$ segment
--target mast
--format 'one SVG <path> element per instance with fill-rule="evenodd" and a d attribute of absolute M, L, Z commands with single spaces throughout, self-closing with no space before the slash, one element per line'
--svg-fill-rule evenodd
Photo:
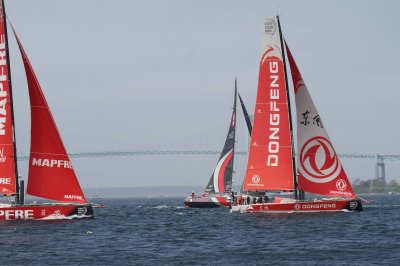
<path fill-rule="evenodd" d="M 236 133 L 236 121 L 237 123 L 236 116 L 236 110 L 237 92 L 237 77 L 235 77 L 235 87 L 234 94 L 235 92 L 234 98 L 233 113 L 234 113 L 233 117 L 235 125 L 234 124 L 233 133 L 233 146 L 232 155 L 233 153 L 232 160 L 232 167 L 231 172 L 232 170 L 232 175 L 233 177 L 234 168 L 233 170 L 234 162 L 235 145 L 236 139 L 235 135 Z M 231 180 L 230 190 L 232 190 L 228 192 L 231 192 L 233 189 L 233 180 Z"/>
<path fill-rule="evenodd" d="M 5 37 L 6 53 L 6 57 L 8 72 L 9 91 L 10 97 L 10 103 L 12 126 L 13 145 L 14 151 L 14 167 L 16 182 L 16 191 L 15 200 L 18 205 L 20 202 L 19 191 L 20 187 L 19 187 L 17 157 L 16 141 L 15 132 L 14 111 L 13 102 L 13 98 L 12 89 L 10 60 L 9 53 L 8 41 L 7 24 L 6 18 L 7 18 L 5 10 L 4 0 L 2 0 L 2 9 L 3 13 Z"/>
<path fill-rule="evenodd" d="M 288 104 L 289 120 L 290 135 L 292 152 L 292 160 L 293 170 L 294 176 L 293 174 L 294 186 L 294 196 L 297 200 L 298 198 L 298 191 L 297 186 L 298 188 L 297 179 L 297 174 L 294 153 L 295 155 L 294 145 L 292 118 L 290 99 L 287 71 L 286 64 L 285 55 L 285 51 L 283 42 L 283 38 L 280 23 L 279 16 L 277 16 L 277 20 L 278 24 L 280 39 L 282 50 L 283 63 L 286 87 L 287 99 Z"/>
<path fill-rule="evenodd" d="M 240 93 L 237 93 L 238 97 L 239 97 L 239 101 L 240 101 L 243 113 L 247 126 L 249 133 L 248 142 L 247 144 L 249 150 L 250 141 L 252 130 L 252 124 L 249 116 L 243 101 L 240 95 Z M 243 187 L 244 185 L 244 180 L 243 178 L 242 184 L 240 188 L 240 193 L 244 193 Z"/>

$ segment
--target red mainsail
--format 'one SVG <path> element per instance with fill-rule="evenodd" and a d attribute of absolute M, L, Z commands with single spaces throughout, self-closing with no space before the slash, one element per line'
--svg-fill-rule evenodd
<path fill-rule="evenodd" d="M 14 31 L 21 53 L 26 73 L 30 98 L 31 110 L 31 141 L 27 193 L 36 196 L 48 199 L 66 202 L 77 202 L 82 203 L 86 202 L 85 198 L 70 161 L 49 108 L 39 83 L 20 41 Z"/>
<path fill-rule="evenodd" d="M 294 86 L 295 94 L 297 118 L 298 160 L 298 188 L 311 193 L 329 196 L 342 196 L 352 198 L 356 196 L 348 179 L 344 169 L 335 151 L 325 128 L 305 84 L 287 44 L 286 47 Z"/>
<path fill-rule="evenodd" d="M 255 110 L 254 113 L 254 122 L 251 139 L 247 168 L 243 186 L 244 191 L 267 190 L 293 190 L 294 186 L 294 179 L 290 130 L 289 112 L 282 51 L 278 23 L 276 18 L 267 18 L 264 22 L 263 47 L 259 73 L 259 78 Z"/>
<path fill-rule="evenodd" d="M 5 16 L 3 6 L 3 1 L 1 1 L 0 9 L 0 194 L 12 194 L 16 193 L 15 159 L 15 156 L 13 136 L 14 132 L 12 119 L 13 119 L 11 104 L 11 92 L 10 88 L 11 86 L 10 81 L 8 59 L 6 31 Z"/>

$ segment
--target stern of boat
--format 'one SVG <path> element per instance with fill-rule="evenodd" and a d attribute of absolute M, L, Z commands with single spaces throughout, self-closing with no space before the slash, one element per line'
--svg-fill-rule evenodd
<path fill-rule="evenodd" d="M 34 219 L 39 220 L 51 220 L 72 219 L 93 219 L 94 215 L 93 208 L 91 204 L 73 204 L 69 205 L 67 204 L 63 205 L 51 205 L 31 206 L 35 208 Z M 36 209 L 40 209 L 40 214 Z"/>
<path fill-rule="evenodd" d="M 93 208 L 91 204 L 86 204 L 88 205 L 78 205 L 69 216 L 72 218 L 79 218 L 77 219 L 84 218 L 94 218 Z"/>
<path fill-rule="evenodd" d="M 224 207 L 228 207 L 230 203 L 230 200 L 228 196 L 224 195 L 221 196 L 217 195 L 213 196 L 201 197 L 189 197 L 185 199 L 184 203 L 185 207 L 192 208 L 213 208 Z"/>
<path fill-rule="evenodd" d="M 345 208 L 350 211 L 361 211 L 363 210 L 362 201 L 359 199 L 354 199 L 356 200 L 352 200 L 348 201 L 348 202 Z"/>

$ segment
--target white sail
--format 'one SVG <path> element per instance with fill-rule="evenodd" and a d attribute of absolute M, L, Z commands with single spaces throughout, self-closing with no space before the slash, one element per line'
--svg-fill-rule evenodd
<path fill-rule="evenodd" d="M 300 189 L 317 194 L 331 196 L 342 196 L 352 198 L 355 196 L 347 176 L 331 142 L 326 129 L 309 93 L 287 44 L 286 44 L 295 93 L 297 120 L 297 124 L 298 156 L 297 160 L 298 172 L 298 185 Z"/>

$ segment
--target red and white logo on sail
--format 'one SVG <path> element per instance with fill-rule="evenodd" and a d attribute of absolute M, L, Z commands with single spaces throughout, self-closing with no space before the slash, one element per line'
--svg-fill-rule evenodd
<path fill-rule="evenodd" d="M 252 183 L 257 184 L 259 183 L 261 179 L 260 176 L 256 175 L 254 175 L 253 177 L 252 175 L 251 181 L 252 179 Z"/>
<path fill-rule="evenodd" d="M 340 173 L 342 168 L 340 163 L 334 150 L 329 140 L 321 136 L 316 136 L 306 141 L 301 150 L 299 159 L 300 163 L 300 170 L 302 175 L 307 179 L 312 182 L 319 183 L 326 183 L 331 181 L 335 179 Z"/>
<path fill-rule="evenodd" d="M 347 184 L 345 180 L 344 179 L 341 179 L 337 180 L 336 184 L 336 188 L 340 191 L 345 191 L 347 187 Z"/>

